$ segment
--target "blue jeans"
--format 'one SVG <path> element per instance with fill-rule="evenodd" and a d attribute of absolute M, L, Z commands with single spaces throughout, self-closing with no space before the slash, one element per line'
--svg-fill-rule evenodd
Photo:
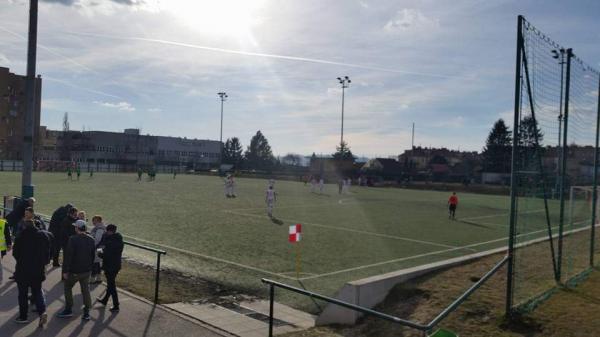
<path fill-rule="evenodd" d="M 43 314 L 46 310 L 46 302 L 45 295 L 43 291 L 41 286 L 41 282 L 30 283 L 22 282 L 17 282 L 18 290 L 19 313 L 19 317 L 23 319 L 27 319 L 28 309 L 28 297 L 29 289 L 31 289 L 32 294 L 32 298 L 35 302 L 36 307 L 39 315 Z"/>

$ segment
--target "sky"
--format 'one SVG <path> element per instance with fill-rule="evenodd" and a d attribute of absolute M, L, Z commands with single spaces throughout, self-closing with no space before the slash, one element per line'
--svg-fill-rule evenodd
<path fill-rule="evenodd" d="M 410 148 L 412 123 L 415 123 L 415 145 L 481 151 L 493 122 L 503 117 L 510 126 L 514 99 L 514 72 L 517 14 L 521 14 L 548 36 L 573 50 L 577 57 L 600 69 L 600 1 L 454 0 L 392 1 L 380 0 L 40 0 L 37 72 L 43 77 L 42 125 L 61 130 L 63 115 L 68 112 L 71 130 L 121 131 L 126 128 L 140 128 L 143 134 L 219 140 L 221 102 L 217 93 L 225 90 L 229 97 L 224 103 L 223 139 L 238 137 L 245 148 L 258 129 L 267 137 L 275 154 L 332 154 L 340 140 L 342 91 L 336 77 L 349 76 L 352 82 L 345 91 L 344 137 L 354 154 L 368 157 L 397 155 Z M 24 75 L 26 66 L 29 0 L 0 0 L 0 66 Z"/>

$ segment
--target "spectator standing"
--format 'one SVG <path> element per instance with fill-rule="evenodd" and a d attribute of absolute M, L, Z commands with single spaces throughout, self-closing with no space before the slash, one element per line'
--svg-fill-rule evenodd
<path fill-rule="evenodd" d="M 0 285 L 3 281 L 3 269 L 1 264 L 2 260 L 7 253 L 7 252 L 11 250 L 12 245 L 12 241 L 9 228 L 5 220 L 0 218 L 0 275 Z"/>
<path fill-rule="evenodd" d="M 49 225 L 49 230 L 55 238 L 55 242 L 53 242 L 53 250 L 52 259 L 54 267 L 59 267 L 59 256 L 62 246 L 60 243 L 62 229 L 61 228 L 61 224 L 68 215 L 69 211 L 74 207 L 69 203 L 56 209 L 52 215 Z"/>
<path fill-rule="evenodd" d="M 109 310 L 112 312 L 119 312 L 119 303 L 116 285 L 116 277 L 121 268 L 121 263 L 123 248 L 124 246 L 122 237 L 120 233 L 117 233 L 117 226 L 113 224 L 109 224 L 106 228 L 106 232 L 101 243 L 102 249 L 101 256 L 103 259 L 103 264 L 102 269 L 104 270 L 107 281 L 107 290 L 104 298 L 99 298 L 98 300 L 101 304 L 106 305 L 110 296 L 111 297 L 113 305 Z"/>
<path fill-rule="evenodd" d="M 46 324 L 47 320 L 45 297 L 42 288 L 42 283 L 45 279 L 45 267 L 49 260 L 50 256 L 50 243 L 47 236 L 40 232 L 34 225 L 33 220 L 29 220 L 24 223 L 24 227 L 20 235 L 16 237 L 13 249 L 13 255 L 16 261 L 15 278 L 18 288 L 19 315 L 15 322 L 22 324 L 28 323 L 28 297 L 29 289 L 31 289 L 32 297 L 35 301 L 36 308 L 39 315 L 39 326 L 42 327 Z"/>
<path fill-rule="evenodd" d="M 106 227 L 103 223 L 103 218 L 99 215 L 95 215 L 92 219 L 93 227 L 90 233 L 95 242 L 95 249 L 98 249 L 106 231 Z M 102 259 L 97 255 L 96 255 L 92 271 L 90 284 L 94 284 L 101 283 L 101 265 Z"/>
<path fill-rule="evenodd" d="M 65 251 L 63 265 L 63 274 L 65 297 L 65 307 L 57 316 L 61 318 L 72 317 L 73 298 L 72 289 L 75 284 L 79 282 L 83 299 L 84 305 L 82 320 L 90 320 L 89 312 L 91 307 L 91 296 L 89 288 L 90 277 L 96 253 L 94 239 L 86 233 L 86 222 L 78 219 L 75 223 L 75 228 L 76 234 L 70 237 Z"/>
<path fill-rule="evenodd" d="M 60 236 L 57 241 L 63 251 L 63 262 L 64 260 L 64 256 L 66 251 L 66 247 L 69 239 L 72 235 L 75 235 L 75 231 L 74 224 L 77 219 L 78 209 L 74 207 L 68 211 L 68 215 L 63 220 L 60 225 Z"/>
<path fill-rule="evenodd" d="M 6 220 L 8 224 L 13 237 L 16 236 L 16 232 L 18 231 L 18 224 L 23 218 L 25 214 L 25 209 L 28 207 L 33 207 L 36 200 L 32 197 L 17 203 L 16 205 L 13 205 L 13 208 L 10 213 L 6 216 Z"/>

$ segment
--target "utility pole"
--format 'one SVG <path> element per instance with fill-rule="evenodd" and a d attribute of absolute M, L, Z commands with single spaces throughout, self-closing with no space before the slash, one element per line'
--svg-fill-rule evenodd
<path fill-rule="evenodd" d="M 414 149 L 414 142 L 415 128 L 415 124 L 413 121 L 412 126 L 412 135 L 411 146 L 411 150 Z"/>
<path fill-rule="evenodd" d="M 340 145 L 341 147 L 343 143 L 344 123 L 344 107 L 345 93 L 345 89 L 348 88 L 351 81 L 348 76 L 344 76 L 342 79 L 342 77 L 338 77 L 337 79 L 341 85 L 342 89 L 342 95 L 341 124 L 341 138 Z"/>
<path fill-rule="evenodd" d="M 26 86 L 26 107 L 23 146 L 22 195 L 24 199 L 34 196 L 34 187 L 32 183 L 33 157 L 34 119 L 36 103 L 36 61 L 38 10 L 38 0 L 30 0 L 29 24 L 28 47 L 27 63 Z"/>
<path fill-rule="evenodd" d="M 224 92 L 219 92 L 218 95 L 220 97 L 221 103 L 221 115 L 220 134 L 220 144 L 221 148 L 220 155 L 220 165 L 222 164 L 223 154 L 223 143 L 222 139 L 223 131 L 223 110 L 224 102 L 228 97 L 228 95 Z"/>

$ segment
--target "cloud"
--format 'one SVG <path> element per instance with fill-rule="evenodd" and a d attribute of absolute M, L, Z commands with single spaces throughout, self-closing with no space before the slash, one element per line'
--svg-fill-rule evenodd
<path fill-rule="evenodd" d="M 447 120 L 440 121 L 431 125 L 431 127 L 444 128 L 462 128 L 464 125 L 465 120 L 463 116 L 456 116 L 458 117 L 454 117 Z"/>
<path fill-rule="evenodd" d="M 150 108 L 146 110 L 149 112 L 154 113 L 158 112 L 162 112 L 162 109 L 160 108 Z"/>
<path fill-rule="evenodd" d="M 66 6 L 70 6 L 74 4 L 77 1 L 75 0 L 42 0 L 42 2 L 55 3 L 61 4 Z"/>
<path fill-rule="evenodd" d="M 439 27 L 439 22 L 437 19 L 433 19 L 426 16 L 420 11 L 416 9 L 409 9 L 405 8 L 397 12 L 395 16 L 386 23 L 383 30 L 389 33 L 401 33 L 409 31 L 412 32 L 418 30 L 427 30 Z"/>
<path fill-rule="evenodd" d="M 56 3 L 61 4 L 66 6 L 79 5 L 87 5 L 88 3 L 82 0 L 40 0 L 43 2 L 52 3 Z M 145 4 L 145 0 L 109 0 L 113 2 L 124 5 L 132 6 Z M 98 5 L 98 3 L 94 2 L 88 4 L 93 6 Z"/>
<path fill-rule="evenodd" d="M 3 66 L 8 67 L 8 66 L 10 63 L 10 61 L 7 56 L 1 53 L 0 54 L 0 66 Z"/>
<path fill-rule="evenodd" d="M 114 109 L 118 109 L 120 111 L 124 111 L 131 112 L 136 110 L 130 103 L 126 102 L 122 102 L 114 103 L 106 102 L 94 101 L 94 103 L 102 106 Z"/>

